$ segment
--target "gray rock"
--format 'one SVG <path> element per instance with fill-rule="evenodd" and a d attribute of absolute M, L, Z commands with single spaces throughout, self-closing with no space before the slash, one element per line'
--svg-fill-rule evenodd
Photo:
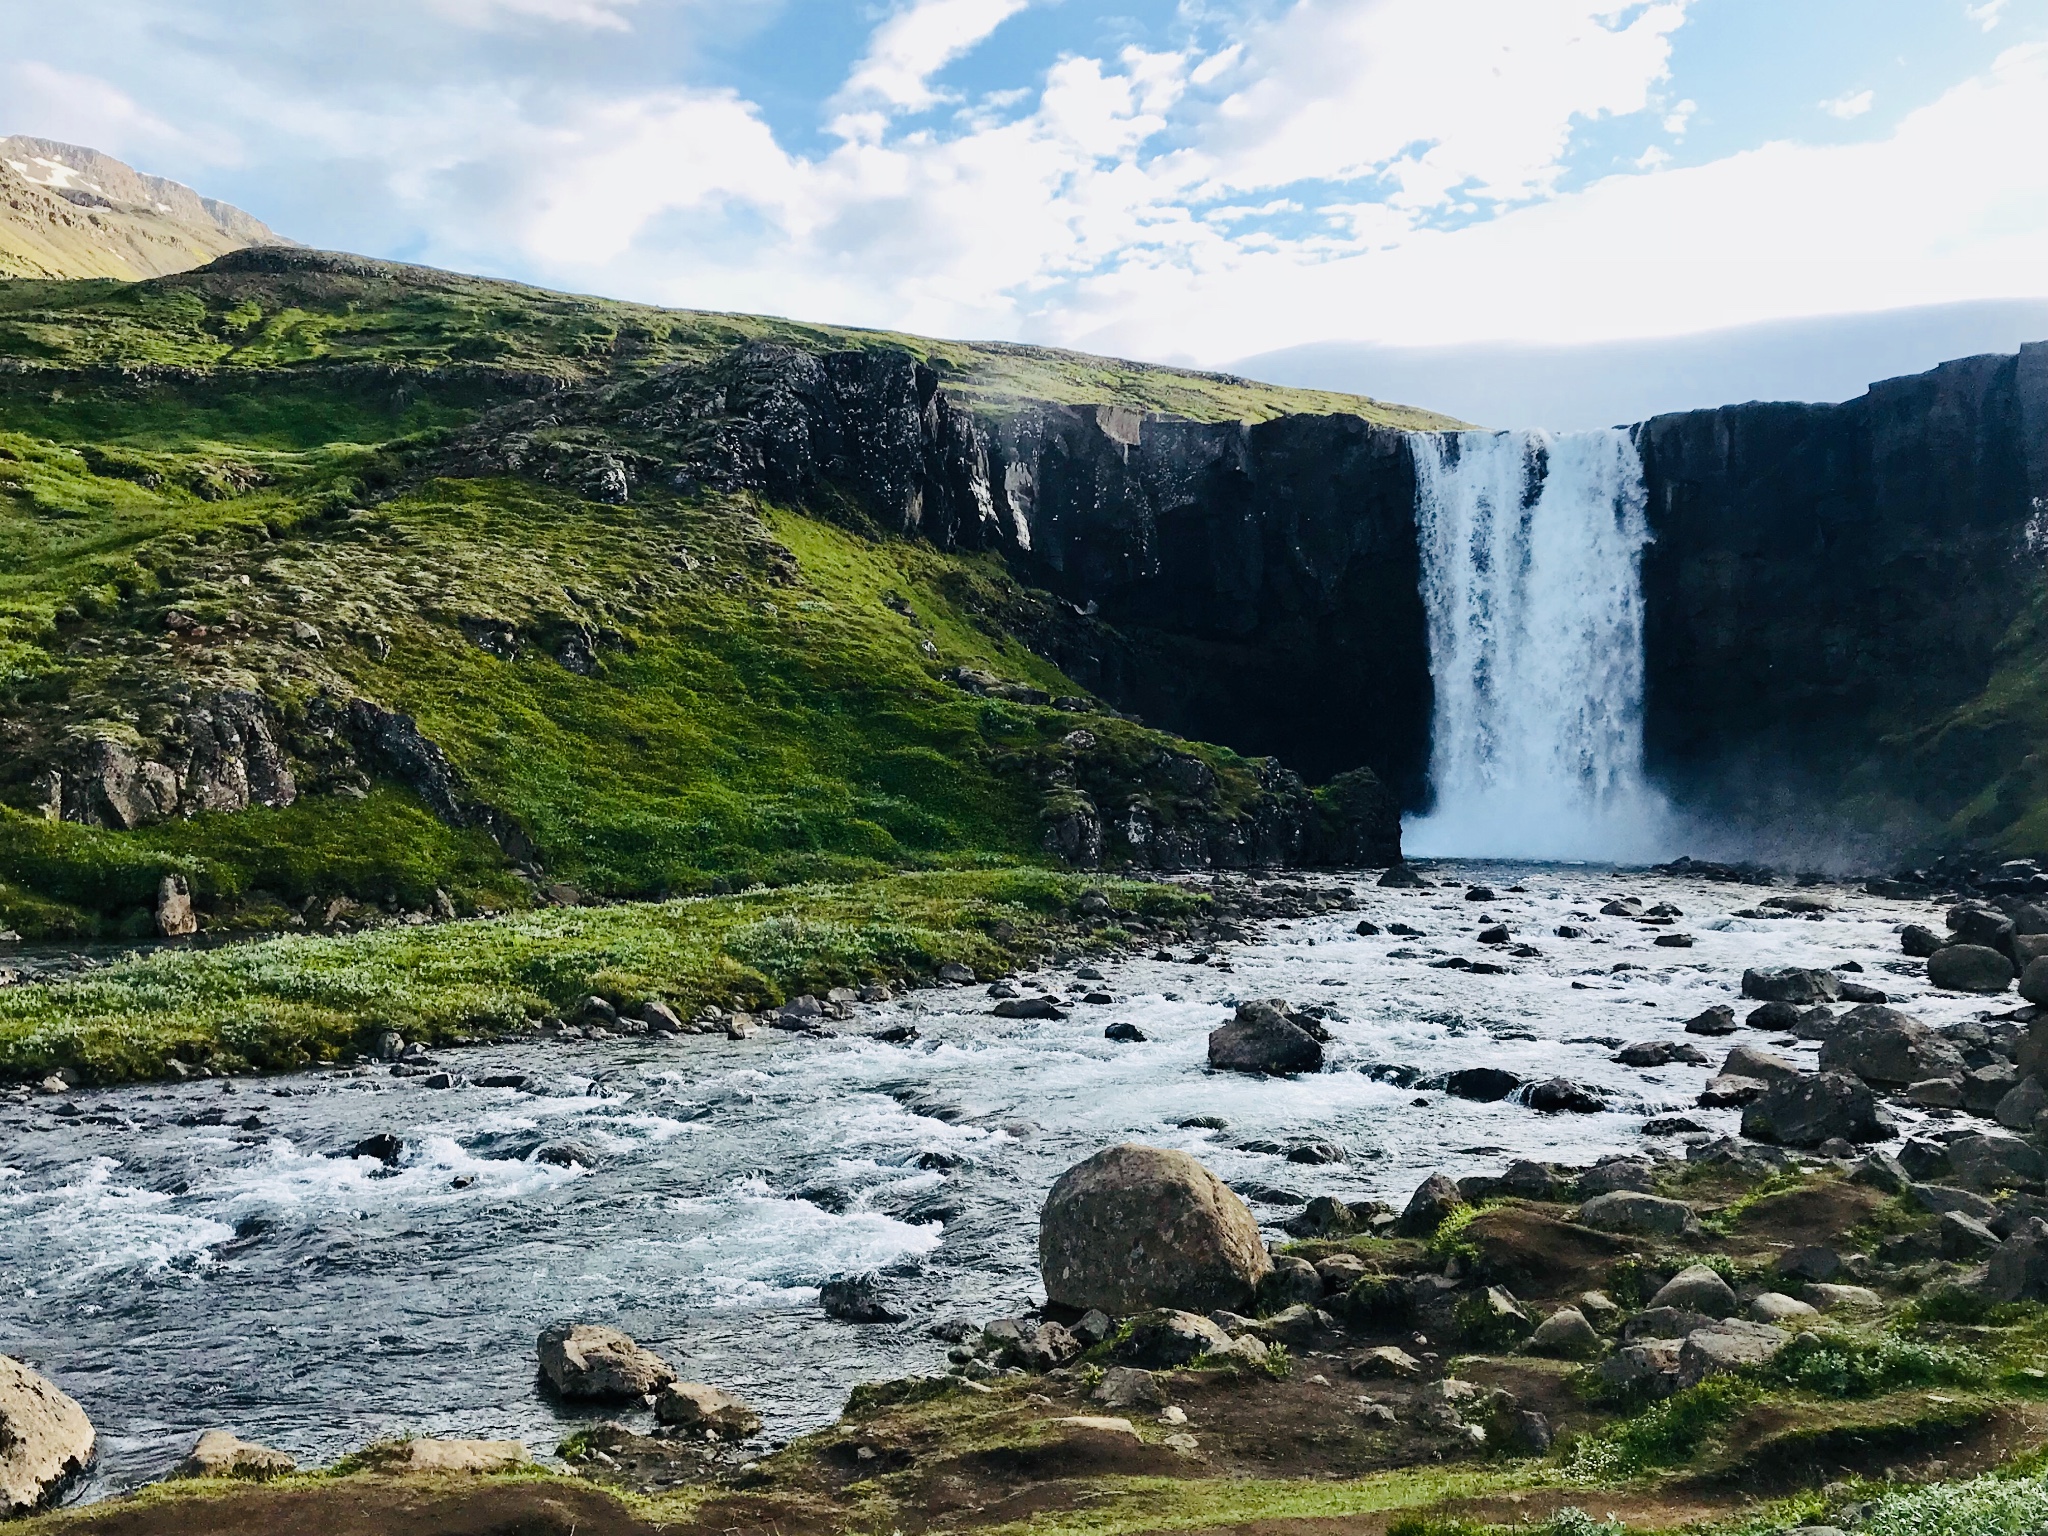
<path fill-rule="evenodd" d="M 1999 1212 L 1996 1204 L 1982 1194 L 1938 1184 L 1916 1183 L 1909 1186 L 1907 1196 L 1921 1209 L 1937 1215 L 1953 1212 L 1961 1212 L 1981 1221 L 1994 1220 Z"/>
<path fill-rule="evenodd" d="M 1092 1394 L 1093 1400 L 1107 1407 L 1125 1409 L 1158 1409 L 1166 1407 L 1169 1401 L 1168 1394 L 1152 1372 L 1136 1367 L 1110 1366 Z"/>
<path fill-rule="evenodd" d="M 1894 1156 L 1880 1151 L 1873 1151 L 1865 1154 L 1850 1173 L 1851 1182 L 1879 1189 L 1889 1194 L 1903 1193 L 1912 1180 Z"/>
<path fill-rule="evenodd" d="M 617 1329 L 602 1325 L 561 1323 L 539 1334 L 538 1351 L 541 1372 L 554 1391 L 567 1400 L 625 1403 L 643 1398 L 677 1379 L 673 1367 Z"/>
<path fill-rule="evenodd" d="M 1758 1047 L 1743 1045 L 1731 1049 L 1720 1070 L 1722 1075 L 1753 1079 L 1768 1082 L 1801 1076 L 1801 1070 L 1794 1062 L 1779 1054 Z"/>
<path fill-rule="evenodd" d="M 1920 1107 L 1935 1108 L 1961 1108 L 1965 1102 L 1962 1083 L 1955 1079 L 1942 1077 L 1908 1084 L 1900 1096 L 1907 1102 Z"/>
<path fill-rule="evenodd" d="M 1126 1364 L 1157 1370 L 1180 1367 L 1205 1354 L 1222 1354 L 1229 1350 L 1233 1341 L 1223 1329 L 1206 1317 L 1179 1310 L 1167 1309 L 1144 1313 L 1135 1320 L 1129 1335 L 1116 1351 L 1118 1359 Z"/>
<path fill-rule="evenodd" d="M 1711 1006 L 1687 1021 L 1683 1026 L 1686 1033 L 1704 1036 L 1721 1036 L 1735 1033 L 1736 1027 L 1733 1008 L 1724 1004 Z"/>
<path fill-rule="evenodd" d="M 2010 957 L 2015 926 L 2011 918 L 1996 909 L 1982 903 L 1966 902 L 1952 908 L 1946 913 L 1946 923 L 1959 944 L 1990 948 Z"/>
<path fill-rule="evenodd" d="M 1623 1328 L 1623 1340 L 1631 1343 L 1646 1339 L 1682 1339 L 1698 1329 L 1714 1326 L 1718 1319 L 1713 1316 L 1687 1308 L 1651 1306 L 1629 1318 Z"/>
<path fill-rule="evenodd" d="M 54 1501 L 68 1483 L 90 1465 L 96 1456 L 96 1435 L 81 1406 L 49 1381 L 12 1358 L 0 1354 L 0 1517 L 23 1516 Z"/>
<path fill-rule="evenodd" d="M 1787 1033 L 1793 1031 L 1801 1018 L 1802 1010 L 1798 1005 L 1782 1002 L 1767 1002 L 1753 1009 L 1744 1020 L 1745 1025 L 1752 1029 L 1775 1033 Z"/>
<path fill-rule="evenodd" d="M 1778 1081 L 1743 1111 L 1742 1134 L 1750 1139 L 1811 1148 L 1836 1137 L 1853 1143 L 1883 1140 L 1892 1130 L 1870 1089 L 1861 1080 L 1841 1073 L 1824 1072 L 1816 1075 Z"/>
<path fill-rule="evenodd" d="M 1446 1217 L 1466 1204 L 1455 1185 L 1447 1176 L 1439 1173 L 1431 1175 L 1413 1194 L 1400 1219 L 1399 1228 L 1405 1235 L 1426 1236 L 1434 1232 Z"/>
<path fill-rule="evenodd" d="M 1261 1314 L 1276 1313 L 1298 1304 L 1316 1305 L 1325 1293 L 1324 1281 L 1315 1266 L 1298 1257 L 1281 1256 L 1273 1259 L 1273 1268 L 1259 1281 L 1255 1295 L 1255 1306 Z"/>
<path fill-rule="evenodd" d="M 2048 1006 L 2048 956 L 2041 956 L 2030 960 L 2020 978 L 2020 993 L 2026 1001 L 2037 1006 Z"/>
<path fill-rule="evenodd" d="M 1764 1292 L 1751 1299 L 1747 1309 L 1750 1321 L 1777 1326 L 1816 1318 L 1820 1315 L 1818 1309 L 1798 1299 L 1776 1292 Z"/>
<path fill-rule="evenodd" d="M 1381 1346 L 1360 1350 L 1348 1358 L 1347 1365 L 1353 1375 L 1368 1379 L 1419 1379 L 1424 1373 L 1423 1363 L 1397 1347 Z"/>
<path fill-rule="evenodd" d="M 1740 1107 L 1753 1103 L 1767 1091 L 1769 1085 L 1764 1079 L 1723 1074 L 1710 1080 L 1695 1101 L 1702 1107 L 1715 1108 Z"/>
<path fill-rule="evenodd" d="M 1943 936 L 1921 924 L 1907 924 L 1900 931 L 1901 947 L 1904 953 L 1910 957 L 1924 959 L 1930 957 L 1948 942 Z"/>
<path fill-rule="evenodd" d="M 1990 995 L 2003 993 L 2014 978 L 2011 961 L 1996 949 L 1966 944 L 1953 944 L 1938 950 L 1928 961 L 1928 976 L 1931 984 L 1944 990 Z"/>
<path fill-rule="evenodd" d="M 2048 1222 L 2035 1218 L 2001 1244 L 1991 1257 L 1978 1288 L 1994 1301 L 2048 1301 Z"/>
<path fill-rule="evenodd" d="M 1631 1191 L 1616 1191 L 1587 1200 L 1580 1208 L 1580 1220 L 1585 1226 L 1604 1231 L 1666 1236 L 1692 1236 L 1699 1232 L 1697 1219 L 1689 1206 L 1680 1201 Z"/>
<path fill-rule="evenodd" d="M 1989 1252 L 1999 1246 L 1999 1238 L 1984 1223 L 1959 1211 L 1949 1211 L 1940 1217 L 1938 1228 L 1940 1250 L 1943 1257 L 1951 1259 L 1970 1259 Z"/>
<path fill-rule="evenodd" d="M 820 1306 L 827 1316 L 858 1324 L 891 1323 L 904 1321 L 907 1315 L 892 1299 L 881 1276 L 872 1271 L 836 1276 L 820 1285 Z"/>
<path fill-rule="evenodd" d="M 1862 1286 L 1828 1283 L 1817 1283 L 1807 1287 L 1806 1297 L 1823 1312 L 1865 1310 L 1874 1310 L 1883 1306 L 1882 1298 L 1875 1292 Z"/>
<path fill-rule="evenodd" d="M 1717 1272 L 1703 1265 L 1694 1264 L 1685 1268 L 1658 1290 L 1648 1303 L 1651 1308 L 1673 1308 L 1693 1311 L 1715 1318 L 1727 1318 L 1737 1310 L 1737 1299 L 1731 1287 Z"/>
<path fill-rule="evenodd" d="M 1332 1315 L 1310 1304 L 1296 1303 L 1254 1323 L 1248 1332 L 1263 1340 L 1301 1348 L 1313 1343 L 1318 1335 L 1337 1328 L 1336 1321 Z"/>
<path fill-rule="evenodd" d="M 1604 1341 L 1579 1308 L 1568 1306 L 1558 1309 L 1536 1327 L 1523 1346 L 1528 1353 L 1564 1358 L 1583 1358 L 1599 1354 L 1604 1350 Z"/>
<path fill-rule="evenodd" d="M 715 1438 L 742 1439 L 760 1432 L 763 1420 L 741 1399 L 714 1386 L 697 1383 L 673 1382 L 663 1388 L 653 1404 L 657 1421 L 682 1433 Z"/>
<path fill-rule="evenodd" d="M 1322 1071 L 1324 1056 L 1321 1042 L 1269 1002 L 1241 1003 L 1233 1020 L 1209 1035 L 1208 1060 L 1213 1069 L 1278 1075 Z"/>
<path fill-rule="evenodd" d="M 2048 1108 L 2048 1088 L 2036 1077 L 2027 1077 L 2000 1098 L 1992 1116 L 2002 1127 L 2024 1133 L 2030 1131 L 2041 1113 Z"/>
<path fill-rule="evenodd" d="M 1618 1157 L 1604 1161 L 1580 1175 L 1578 1182 L 1578 1193 L 1583 1200 L 1618 1191 L 1648 1193 L 1652 1190 L 1657 1166 L 1647 1159 Z"/>
<path fill-rule="evenodd" d="M 193 909 L 189 887 L 184 875 L 168 874 L 160 880 L 155 911 L 155 924 L 158 933 L 165 937 L 190 936 L 198 931 L 198 918 Z"/>
<path fill-rule="evenodd" d="M 1823 1044 L 1818 1061 L 1822 1072 L 1848 1072 L 1873 1084 L 1900 1087 L 1927 1079 L 1943 1077 L 1959 1079 L 1967 1067 L 1957 1047 L 1909 1015 L 1882 1005 L 1864 1005 L 1849 1012 Z"/>
<path fill-rule="evenodd" d="M 1835 1000 L 1840 995 L 1838 978 L 1831 971 L 1791 966 L 1745 970 L 1742 980 L 1742 996 L 1764 1002 L 1782 1002 L 1796 1004 L 1810 1004 Z"/>
<path fill-rule="evenodd" d="M 1523 1084 L 1523 1080 L 1518 1074 L 1494 1067 L 1474 1067 L 1451 1072 L 1445 1080 L 1445 1089 L 1453 1096 L 1479 1102 L 1496 1102 L 1507 1097 Z"/>
<path fill-rule="evenodd" d="M 1127 1144 L 1106 1149 L 1070 1169 L 1055 1183 L 1042 1209 L 1039 1245 L 1042 1276 L 1049 1301 L 1081 1310 L 1097 1307 L 1112 1316 L 1127 1316 L 1149 1308 L 1178 1307 L 1204 1312 L 1217 1307 L 1243 1311 L 1271 1266 L 1256 1223 L 1243 1201 L 1186 1152 Z"/>
<path fill-rule="evenodd" d="M 1787 1249 L 1779 1255 L 1775 1266 L 1779 1274 L 1821 1283 L 1832 1279 L 1842 1270 L 1842 1259 L 1833 1247 L 1822 1245 L 1806 1245 Z"/>
<path fill-rule="evenodd" d="M 1949 1140 L 1946 1151 L 1957 1182 L 1970 1189 L 1987 1190 L 2038 1185 L 2048 1173 L 2048 1166 L 2039 1150 L 2027 1142 L 2011 1136 L 1970 1133 Z"/>
<path fill-rule="evenodd" d="M 1961 1088 L 1965 1106 L 1977 1113 L 1994 1117 L 1997 1107 L 2008 1093 L 2024 1079 L 2012 1063 L 2000 1060 L 1967 1071 L 1962 1079 Z"/>
<path fill-rule="evenodd" d="M 1654 1068 L 1677 1062 L 1693 1065 L 1704 1065 L 1707 1059 L 1698 1048 L 1688 1043 L 1658 1040 L 1637 1042 L 1623 1047 L 1613 1059 L 1620 1064 L 1638 1068 Z"/>
<path fill-rule="evenodd" d="M 1678 1339 L 1655 1339 L 1626 1345 L 1593 1371 L 1603 1385 L 1619 1391 L 1640 1390 L 1651 1396 L 1666 1396 L 1676 1390 L 1683 1344 Z"/>
<path fill-rule="evenodd" d="M 1606 1101 L 1597 1091 L 1585 1085 L 1563 1077 L 1554 1077 L 1534 1084 L 1527 1089 L 1525 1101 L 1530 1108 L 1541 1113 L 1596 1113 L 1607 1109 Z"/>
<path fill-rule="evenodd" d="M 1791 1342 L 1791 1333 L 1771 1325 L 1730 1319 L 1711 1328 L 1698 1330 L 1687 1336 L 1680 1350 L 1678 1380 L 1682 1389 L 1709 1378 L 1768 1363 Z"/>

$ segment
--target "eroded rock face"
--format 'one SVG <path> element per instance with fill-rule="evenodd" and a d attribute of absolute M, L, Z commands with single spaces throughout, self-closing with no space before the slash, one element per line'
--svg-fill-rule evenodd
<path fill-rule="evenodd" d="M 1084 1310 L 1095 1307 L 1116 1318 L 1156 1307 L 1203 1314 L 1218 1308 L 1243 1312 L 1271 1265 L 1251 1212 L 1237 1196 L 1188 1153 L 1133 1144 L 1110 1147 L 1066 1171 L 1054 1185 L 1041 1212 L 1040 1261 L 1048 1302 Z"/>
<path fill-rule="evenodd" d="M 129 831 L 177 816 L 210 811 L 234 812 L 257 806 L 276 808 L 292 805 L 299 791 L 277 734 L 274 711 L 259 694 L 228 689 L 200 701 L 180 714 L 173 730 L 151 749 L 106 735 L 80 743 L 56 771 L 56 799 L 64 820 Z"/>
<path fill-rule="evenodd" d="M 0 1356 L 0 1516 L 19 1516 L 52 1502 L 66 1483 L 90 1465 L 96 1453 L 96 1436 L 81 1406 L 46 1379 L 10 1357 Z"/>

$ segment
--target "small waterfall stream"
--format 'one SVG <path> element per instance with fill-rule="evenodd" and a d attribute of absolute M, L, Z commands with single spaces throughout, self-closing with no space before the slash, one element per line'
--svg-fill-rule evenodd
<path fill-rule="evenodd" d="M 1532 431 L 1417 434 L 1414 438 L 1418 523 L 1435 701 L 1431 758 L 1432 809 L 1403 833 L 1415 854 L 1638 861 L 1660 855 L 1664 804 L 1642 777 L 1643 605 L 1639 577 L 1641 551 L 1648 540 L 1642 465 L 1628 432 L 1553 434 Z"/>

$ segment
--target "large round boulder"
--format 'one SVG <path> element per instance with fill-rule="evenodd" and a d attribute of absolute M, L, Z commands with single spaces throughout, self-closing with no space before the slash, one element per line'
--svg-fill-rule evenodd
<path fill-rule="evenodd" d="M 1740 1132 L 1749 1139 L 1810 1148 L 1836 1138 L 1854 1142 L 1882 1141 L 1896 1129 L 1880 1109 L 1873 1092 L 1862 1080 L 1844 1073 L 1827 1072 L 1777 1081 L 1745 1109 Z"/>
<path fill-rule="evenodd" d="M 1928 958 L 1928 978 L 1933 985 L 1944 990 L 1990 995 L 2002 993 L 2011 982 L 2014 974 L 2011 961 L 1997 949 L 1958 942 L 1944 947 Z"/>
<path fill-rule="evenodd" d="M 1901 1087 L 1935 1078 L 1961 1078 L 1967 1067 L 1955 1045 L 1906 1013 L 1883 1005 L 1864 1005 L 1848 1012 L 1822 1046 L 1818 1062 L 1822 1072 L 1848 1072 L 1872 1084 Z"/>
<path fill-rule="evenodd" d="M 1840 980 L 1828 970 L 1790 966 L 1747 969 L 1742 978 L 1742 996 L 1762 1002 L 1781 1002 L 1804 1005 L 1833 1001 L 1840 996 Z"/>
<path fill-rule="evenodd" d="M 1126 1143 L 1108 1148 L 1067 1170 L 1055 1183 L 1042 1209 L 1039 1245 L 1042 1276 L 1049 1303 L 1122 1317 L 1157 1307 L 1205 1314 L 1218 1308 L 1243 1312 L 1271 1265 L 1251 1212 L 1239 1198 L 1196 1159 L 1185 1152 Z"/>
<path fill-rule="evenodd" d="M 12 1358 L 0 1355 L 0 1518 L 24 1515 L 53 1501 L 64 1485 L 92 1462 L 96 1448 L 95 1431 L 81 1407 L 52 1383 Z"/>

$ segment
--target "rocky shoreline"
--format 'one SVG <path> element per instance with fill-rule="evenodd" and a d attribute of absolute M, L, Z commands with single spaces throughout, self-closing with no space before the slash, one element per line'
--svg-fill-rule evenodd
<path fill-rule="evenodd" d="M 626 1493 L 772 1501 L 814 1486 L 839 1455 L 882 1478 L 904 1509 L 930 1498 L 934 1463 L 958 1460 L 963 1422 L 1017 1414 L 1076 1467 L 1135 1466 L 1197 1480 L 1295 1457 L 1348 1479 L 1450 1460 L 1508 1479 L 1601 1488 L 1623 1471 L 1632 1430 L 1675 1404 L 1711 1404 L 1723 1428 L 1791 1394 L 1831 1421 L 1844 1402 L 1903 1416 L 1867 1444 L 1812 1453 L 1816 1490 L 1837 1484 L 1840 1523 L 1916 1484 L 1994 1464 L 2035 1418 L 2026 1353 L 2048 1291 L 2048 1210 L 2042 1157 L 2045 961 L 2031 943 L 2048 921 L 2016 892 L 1978 888 L 1898 927 L 1897 977 L 1939 987 L 1961 949 L 1998 957 L 1967 956 L 1980 1016 L 1927 1025 L 1857 963 L 1751 966 L 1741 977 L 1742 1004 L 1708 1007 L 1665 1038 L 1614 1042 L 1615 1063 L 1652 1074 L 1694 1061 L 1710 1067 L 1697 1119 L 1675 1112 L 1643 1121 L 1644 1145 L 1576 1163 L 1526 1158 L 1425 1181 L 1402 1202 L 1310 1196 L 1269 1239 L 1240 1195 L 1186 1153 L 1123 1145 L 1086 1160 L 1053 1185 L 1039 1227 L 1045 1301 L 1034 1311 L 975 1322 L 944 1316 L 916 1325 L 949 1346 L 947 1374 L 858 1390 L 838 1424 L 785 1444 L 761 1439 L 759 1416 L 717 1383 L 693 1383 L 616 1328 L 579 1321 L 542 1337 L 537 1358 L 545 1392 L 628 1410 L 562 1442 L 559 1465 Z M 1153 941 L 1177 961 L 1216 969 L 1299 921 L 1361 911 L 1360 934 L 1427 922 L 1440 935 L 1450 899 L 1466 910 L 1465 974 L 1505 973 L 1535 938 L 1513 914 L 1514 892 L 1396 869 L 1377 881 L 1218 881 L 1229 909 Z M 1323 1069 L 1330 1013 L 1323 1005 L 1245 998 L 1208 1039 L 1211 1071 L 1262 1074 L 1277 1093 Z M 816 1037 L 885 1000 L 854 991 L 758 1019 L 624 1016 L 600 999 L 550 1033 L 569 1041 L 714 1031 L 736 1039 L 757 1022 Z M 1409 1077 L 1405 1089 L 1567 1117 L 1605 1099 L 1598 1086 L 1478 1067 Z M 347 1475 L 535 1469 L 524 1445 L 423 1440 L 347 1457 Z M 1077 952 L 1058 992 L 1033 975 L 982 978 L 994 1018 L 1074 1009 L 1091 965 Z M 193 1447 L 185 1472 L 204 1478 L 281 1477 L 290 1458 L 235 1439 L 224 1426 Z M 1685 913 L 1630 897 L 1625 877 L 1589 926 L 1643 944 L 1684 932 Z M 899 1322 L 886 1278 L 849 1275 L 820 1295 L 825 1314 L 848 1324 Z M 1796 923 L 1860 899 L 1847 889 L 1778 886 L 1738 910 L 1749 921 Z M 867 1442 L 878 1419 L 905 1427 L 936 1413 L 948 1420 L 905 1459 Z M 55 1458 L 23 1508 L 55 1495 L 91 1458 L 87 1444 Z M 394 1042 L 372 1070 L 421 1080 L 450 1069 Z M 1667 1469 L 1734 1454 L 1726 1437 L 1707 1431 Z M 1322 1157 L 1305 1138 L 1279 1151 L 1306 1174 Z M 1970 1412 L 1927 1417 L 1927 1388 Z M 1706 1121 L 1738 1107 L 1741 1135 L 1715 1133 Z M 1388 1062 L 1359 1066 L 1391 1082 L 1408 1070 Z M 1974 1445 L 1960 1461 L 1915 1446 Z M 1999 1004 L 2017 973 L 2026 1007 Z M 1783 1050 L 1820 1046 L 1812 1069 Z M 1871 1500 L 1857 1478 L 1889 1478 Z"/>

